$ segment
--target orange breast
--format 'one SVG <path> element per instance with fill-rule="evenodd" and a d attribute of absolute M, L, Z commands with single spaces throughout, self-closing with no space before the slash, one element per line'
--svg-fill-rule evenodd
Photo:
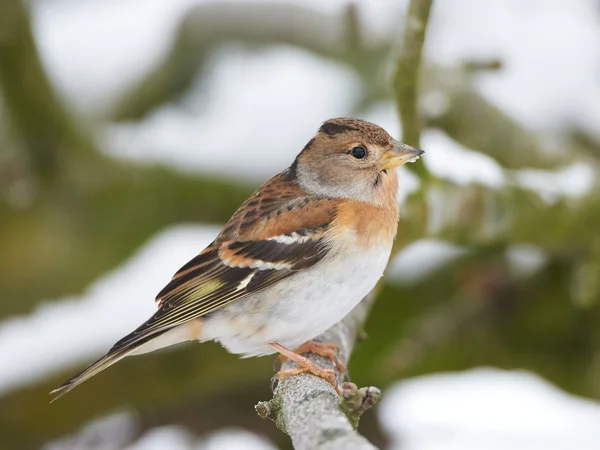
<path fill-rule="evenodd" d="M 398 223 L 398 209 L 397 205 L 391 205 L 388 207 L 377 206 L 364 202 L 353 200 L 346 200 L 338 206 L 335 222 L 336 233 L 341 233 L 353 232 L 358 239 L 358 244 L 366 246 L 391 243 L 396 235 Z"/>

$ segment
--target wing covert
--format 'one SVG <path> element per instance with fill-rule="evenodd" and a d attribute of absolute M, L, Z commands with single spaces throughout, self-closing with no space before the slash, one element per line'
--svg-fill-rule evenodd
<path fill-rule="evenodd" d="M 215 311 L 247 296 L 261 291 L 296 272 L 313 266 L 327 254 L 330 248 L 325 232 L 328 227 L 324 224 L 314 228 L 302 228 L 286 234 L 271 237 L 265 240 L 239 241 L 227 241 L 207 247 L 204 251 L 182 267 L 158 295 L 159 309 L 150 319 L 132 333 L 115 344 L 114 349 L 126 346 L 152 335 Z"/>

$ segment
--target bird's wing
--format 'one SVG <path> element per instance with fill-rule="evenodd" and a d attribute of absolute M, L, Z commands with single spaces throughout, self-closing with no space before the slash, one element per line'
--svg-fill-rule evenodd
<path fill-rule="evenodd" d="M 108 353 L 54 390 L 55 400 L 90 378 L 133 352 L 144 344 L 172 328 L 222 308 L 236 301 L 265 289 L 297 272 L 311 267 L 324 257 L 331 248 L 326 234 L 335 217 L 339 201 L 308 196 L 295 185 L 278 176 L 272 179 L 248 199 L 232 217 L 214 242 L 180 269 L 157 297 L 159 304 L 157 312 L 138 328 L 115 344 Z"/>
<path fill-rule="evenodd" d="M 236 213 L 215 241 L 178 271 L 170 282 L 158 295 L 159 309 L 153 316 L 133 332 L 116 343 L 111 352 L 125 349 L 183 323 L 220 309 L 236 301 L 260 291 L 297 272 L 311 267 L 325 256 L 331 248 L 325 232 L 334 219 L 336 201 L 324 199 L 303 199 L 294 198 L 291 202 L 279 201 L 281 208 L 272 210 L 267 214 L 254 214 L 252 224 L 247 217 L 250 209 L 242 207 L 244 213 L 241 217 Z M 232 227 L 238 227 L 236 232 Z"/>
<path fill-rule="evenodd" d="M 322 230 L 306 228 L 298 231 L 312 237 L 302 242 L 291 233 L 263 241 L 228 241 L 217 247 L 211 247 L 192 260 L 193 265 L 178 273 L 175 277 L 159 294 L 159 309 L 149 320 L 127 337 L 117 343 L 115 347 L 126 346 L 147 336 L 176 326 L 222 308 L 238 300 L 258 292 L 291 275 L 295 272 L 308 268 L 324 257 L 329 250 L 329 246 L 323 236 Z"/>

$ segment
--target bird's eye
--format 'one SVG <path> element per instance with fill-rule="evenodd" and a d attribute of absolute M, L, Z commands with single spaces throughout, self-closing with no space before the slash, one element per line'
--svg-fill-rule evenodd
<path fill-rule="evenodd" d="M 355 147 L 350 150 L 350 154 L 355 158 L 358 159 L 362 159 L 366 157 L 367 153 L 365 149 L 362 147 L 358 146 L 356 147 Z"/>

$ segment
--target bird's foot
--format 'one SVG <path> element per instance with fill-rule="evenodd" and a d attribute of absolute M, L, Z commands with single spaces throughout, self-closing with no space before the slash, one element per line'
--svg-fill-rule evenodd
<path fill-rule="evenodd" d="M 278 380 L 283 380 L 287 377 L 303 373 L 309 373 L 325 380 L 331 384 L 339 395 L 341 395 L 341 390 L 337 383 L 337 375 L 335 370 L 322 368 L 309 359 L 276 343 L 271 343 L 269 346 L 279 352 L 281 356 L 286 359 L 282 360 L 290 359 L 297 363 L 298 367 L 291 369 L 280 370 L 277 374 Z M 314 351 L 310 350 L 310 352 L 320 354 Z M 303 350 L 303 352 L 309 352 L 309 350 Z M 331 348 L 328 351 L 333 352 Z M 303 345 L 299 348 L 302 349 Z"/>
<path fill-rule="evenodd" d="M 297 354 L 311 353 L 328 358 L 334 363 L 338 371 L 342 373 L 346 373 L 346 365 L 341 361 L 339 359 L 335 353 L 337 346 L 333 344 L 316 342 L 311 339 L 292 351 Z M 283 354 L 279 354 L 279 359 L 282 364 L 289 358 Z"/>
<path fill-rule="evenodd" d="M 337 357 L 335 350 L 337 350 L 337 346 L 333 344 L 327 343 L 322 343 L 311 340 L 306 342 L 292 352 L 299 354 L 306 353 L 312 353 L 330 359 L 335 365 L 337 370 L 341 373 L 346 373 L 346 367 L 344 363 Z M 285 358 L 283 355 L 280 355 L 280 358 Z M 285 359 L 281 360 L 285 363 Z"/>

